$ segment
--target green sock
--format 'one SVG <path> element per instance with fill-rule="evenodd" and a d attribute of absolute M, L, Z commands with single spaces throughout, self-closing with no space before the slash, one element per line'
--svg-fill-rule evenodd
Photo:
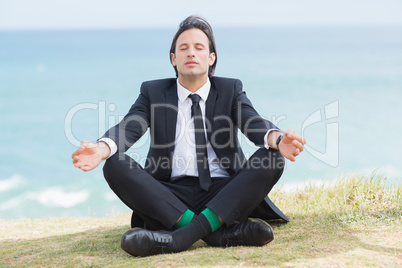
<path fill-rule="evenodd" d="M 193 212 L 190 210 L 186 210 L 183 214 L 180 220 L 179 221 L 176 226 L 177 228 L 181 228 L 188 225 L 190 223 L 194 216 L 194 212 Z"/>
<path fill-rule="evenodd" d="M 220 228 L 221 227 L 221 223 L 217 214 L 210 209 L 208 208 L 207 208 L 201 212 L 207 219 L 211 226 L 212 232 L 213 232 Z"/>

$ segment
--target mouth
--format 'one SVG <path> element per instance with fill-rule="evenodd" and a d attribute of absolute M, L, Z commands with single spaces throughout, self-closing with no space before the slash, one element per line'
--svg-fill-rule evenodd
<path fill-rule="evenodd" d="M 187 66 L 194 66 L 198 64 L 196 61 L 188 61 L 184 64 Z"/>

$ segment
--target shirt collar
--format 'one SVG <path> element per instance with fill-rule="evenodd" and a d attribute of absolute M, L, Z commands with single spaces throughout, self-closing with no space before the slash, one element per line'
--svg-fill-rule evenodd
<path fill-rule="evenodd" d="M 206 101 L 210 91 L 211 84 L 209 78 L 208 78 L 206 83 L 194 93 L 198 94 L 204 102 Z M 189 95 L 193 93 L 192 92 L 185 88 L 179 83 L 179 79 L 177 79 L 177 90 L 179 101 L 184 102 Z"/>

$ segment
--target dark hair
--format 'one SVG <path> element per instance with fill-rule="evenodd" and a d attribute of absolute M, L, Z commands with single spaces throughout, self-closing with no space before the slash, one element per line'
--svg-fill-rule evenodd
<path fill-rule="evenodd" d="M 177 39 L 184 31 L 195 28 L 200 30 L 205 33 L 209 40 L 209 47 L 210 53 L 215 53 L 215 60 L 212 66 L 209 67 L 208 75 L 209 77 L 213 76 L 216 67 L 217 61 L 217 55 L 215 41 L 213 33 L 212 28 L 208 22 L 204 19 L 200 17 L 196 16 L 190 16 L 183 20 L 180 24 L 179 28 L 174 37 L 171 45 L 169 57 L 171 53 L 175 54 Z M 178 72 L 176 66 L 174 66 L 175 71 L 178 78 Z"/>

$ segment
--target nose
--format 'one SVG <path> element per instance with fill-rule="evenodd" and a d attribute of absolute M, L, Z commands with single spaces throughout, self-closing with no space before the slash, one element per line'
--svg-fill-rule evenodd
<path fill-rule="evenodd" d="M 195 57 L 194 52 L 194 51 L 191 47 L 188 51 L 188 57 L 191 58 Z"/>

